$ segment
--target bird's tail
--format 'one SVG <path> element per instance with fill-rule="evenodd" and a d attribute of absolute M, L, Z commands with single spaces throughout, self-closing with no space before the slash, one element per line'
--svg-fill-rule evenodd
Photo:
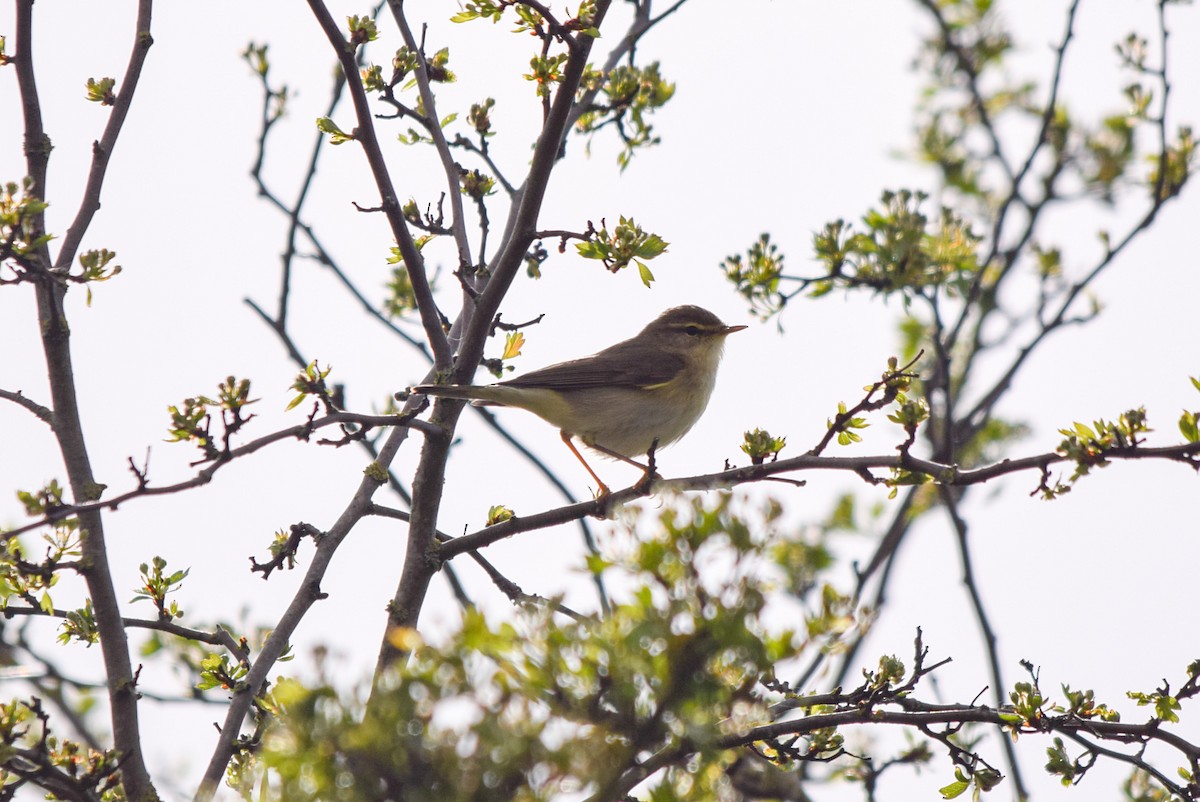
<path fill-rule="evenodd" d="M 496 403 L 490 396 L 489 392 L 490 388 L 486 386 L 466 385 L 419 385 L 409 388 L 409 393 L 472 401 L 474 405 L 484 405 Z"/>
<path fill-rule="evenodd" d="M 462 399 L 470 399 L 474 397 L 468 392 L 473 388 L 463 385 L 418 385 L 409 388 L 409 392 L 415 394 Z"/>

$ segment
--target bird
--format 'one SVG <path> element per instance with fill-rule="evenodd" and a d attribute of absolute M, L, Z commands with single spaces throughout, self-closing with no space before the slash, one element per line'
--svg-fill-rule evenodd
<path fill-rule="evenodd" d="M 599 486 L 600 498 L 611 492 L 571 441 L 576 437 L 588 448 L 647 470 L 633 458 L 680 440 L 704 413 L 712 392 L 726 336 L 748 327 L 744 325 L 728 325 L 712 312 L 693 304 L 668 308 L 633 337 L 589 356 L 554 364 L 505 381 L 484 385 L 424 384 L 409 388 L 412 393 L 471 401 L 478 405 L 498 405 L 528 410 L 559 429 L 564 442 Z"/>

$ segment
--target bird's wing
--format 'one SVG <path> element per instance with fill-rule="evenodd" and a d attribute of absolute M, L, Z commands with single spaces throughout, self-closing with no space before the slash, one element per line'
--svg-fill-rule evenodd
<path fill-rule="evenodd" d="M 500 383 L 501 385 L 522 388 L 543 388 L 564 391 L 596 387 L 615 387 L 642 388 L 662 384 L 675 377 L 683 365 L 683 359 L 677 355 L 665 353 L 655 348 L 627 341 L 613 346 L 595 355 L 552 365 Z"/>

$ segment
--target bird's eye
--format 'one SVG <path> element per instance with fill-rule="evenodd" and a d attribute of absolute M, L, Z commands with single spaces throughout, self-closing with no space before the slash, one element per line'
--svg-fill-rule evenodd
<path fill-rule="evenodd" d="M 694 336 L 699 335 L 700 331 L 698 327 L 694 325 L 688 325 L 684 330 L 686 334 L 690 336 Z"/>

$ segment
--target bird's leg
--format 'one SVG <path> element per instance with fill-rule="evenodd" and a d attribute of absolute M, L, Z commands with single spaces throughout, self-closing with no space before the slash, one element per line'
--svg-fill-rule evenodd
<path fill-rule="evenodd" d="M 597 443 L 587 443 L 588 447 L 599 452 L 637 468 L 643 472 L 647 470 L 647 466 Z"/>
<path fill-rule="evenodd" d="M 655 478 L 659 478 L 656 469 L 655 455 L 658 445 L 658 438 L 655 438 L 647 452 L 648 464 L 641 463 L 596 443 L 587 443 L 588 447 L 637 468 L 643 472 L 643 476 L 637 485 L 641 491 L 648 492 L 650 484 Z"/>
<path fill-rule="evenodd" d="M 572 434 L 563 430 L 559 432 L 563 441 L 570 450 L 585 468 L 598 485 L 598 498 L 603 498 L 610 495 L 611 491 L 590 466 L 579 451 L 571 441 Z M 610 453 L 623 459 L 624 457 L 603 449 L 604 453 Z"/>
<path fill-rule="evenodd" d="M 647 465 L 644 469 L 644 475 L 639 481 L 636 486 L 639 491 L 649 494 L 653 480 L 658 478 L 656 467 L 656 451 L 659 443 L 658 438 L 655 438 L 647 452 Z"/>

